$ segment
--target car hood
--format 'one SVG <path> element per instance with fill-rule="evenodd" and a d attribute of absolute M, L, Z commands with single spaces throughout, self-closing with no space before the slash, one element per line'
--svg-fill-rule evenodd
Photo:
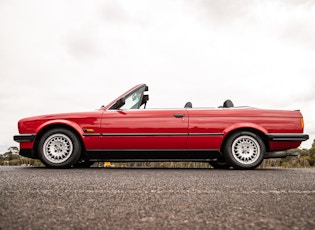
<path fill-rule="evenodd" d="M 65 113 L 51 114 L 35 116 L 24 118 L 19 121 L 30 121 L 47 120 L 63 119 L 76 118 L 82 118 L 92 116 L 100 113 L 99 109 L 98 111 L 86 112 L 79 112 Z"/>

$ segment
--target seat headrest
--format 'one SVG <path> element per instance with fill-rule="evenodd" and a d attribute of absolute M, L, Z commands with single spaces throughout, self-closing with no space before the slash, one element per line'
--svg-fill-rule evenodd
<path fill-rule="evenodd" d="M 226 100 L 223 104 L 223 108 L 227 108 L 234 107 L 234 105 L 232 101 L 228 99 L 229 100 Z"/>
<path fill-rule="evenodd" d="M 192 108 L 192 103 L 191 102 L 187 102 L 184 107 L 185 108 Z"/>

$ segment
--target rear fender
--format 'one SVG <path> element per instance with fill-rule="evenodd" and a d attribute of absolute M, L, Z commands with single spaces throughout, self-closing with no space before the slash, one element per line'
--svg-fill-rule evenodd
<path fill-rule="evenodd" d="M 252 123 L 236 123 L 224 129 L 223 133 L 225 138 L 227 135 L 235 130 L 244 129 L 254 129 L 259 131 L 264 134 L 267 134 L 268 132 L 267 130 L 260 126 L 256 124 Z"/>
<path fill-rule="evenodd" d="M 256 124 L 252 123 L 236 123 L 238 124 L 234 124 L 226 128 L 223 133 L 224 135 L 223 141 L 221 145 L 221 151 L 223 151 L 224 146 L 230 135 L 236 131 L 251 131 L 255 133 L 260 136 L 265 144 L 266 149 L 268 152 L 270 148 L 268 140 L 265 135 L 269 132 L 267 130 L 260 126 Z"/>

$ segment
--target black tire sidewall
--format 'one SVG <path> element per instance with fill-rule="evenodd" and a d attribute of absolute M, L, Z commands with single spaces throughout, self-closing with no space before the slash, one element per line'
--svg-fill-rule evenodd
<path fill-rule="evenodd" d="M 57 128 L 48 131 L 41 137 L 37 147 L 38 154 L 40 159 L 47 167 L 54 168 L 68 168 L 70 167 L 77 162 L 80 156 L 81 152 L 81 145 L 79 141 L 77 136 L 71 131 L 63 128 Z M 45 141 L 51 136 L 55 134 L 62 134 L 67 136 L 71 141 L 73 146 L 73 150 L 70 157 L 65 161 L 61 163 L 55 163 L 46 158 L 44 152 L 43 153 L 43 148 Z"/>
<path fill-rule="evenodd" d="M 224 156 L 226 160 L 233 168 L 238 169 L 254 169 L 259 166 L 262 162 L 264 158 L 264 155 L 266 151 L 266 148 L 264 143 L 260 137 L 256 134 L 248 131 L 240 131 L 242 132 L 237 132 L 233 134 L 230 136 L 225 144 L 224 149 Z M 250 164 L 243 164 L 235 159 L 232 153 L 232 145 L 236 138 L 240 137 L 241 136 L 249 136 L 255 139 L 259 145 L 260 149 L 260 154 L 256 161 Z"/>

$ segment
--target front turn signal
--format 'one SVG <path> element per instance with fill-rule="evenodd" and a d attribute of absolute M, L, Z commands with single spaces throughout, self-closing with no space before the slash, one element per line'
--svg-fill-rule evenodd
<path fill-rule="evenodd" d="M 302 117 L 300 121 L 301 122 L 301 126 L 304 130 L 304 119 Z"/>

